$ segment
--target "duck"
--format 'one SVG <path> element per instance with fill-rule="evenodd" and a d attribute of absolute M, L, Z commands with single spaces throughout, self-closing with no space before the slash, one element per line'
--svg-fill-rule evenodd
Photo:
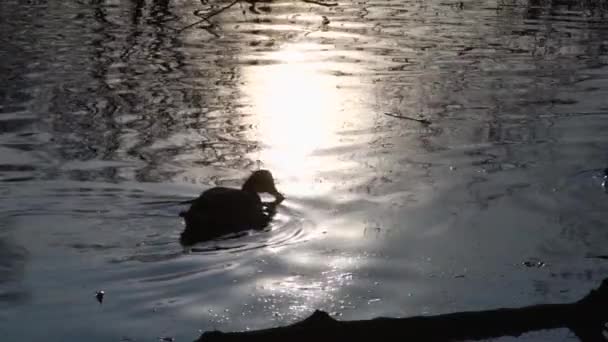
<path fill-rule="evenodd" d="M 180 212 L 180 216 L 184 218 L 185 228 L 180 237 L 180 243 L 184 246 L 190 246 L 196 243 L 207 241 L 233 233 L 249 230 L 262 230 L 269 224 L 276 212 L 276 208 L 285 198 L 276 188 L 273 174 L 268 170 L 257 170 L 252 173 L 244 183 L 241 189 L 222 187 L 216 187 L 206 190 L 196 199 L 184 202 L 192 204 L 187 211 Z M 268 193 L 276 199 L 272 202 L 262 202 L 260 193 Z"/>

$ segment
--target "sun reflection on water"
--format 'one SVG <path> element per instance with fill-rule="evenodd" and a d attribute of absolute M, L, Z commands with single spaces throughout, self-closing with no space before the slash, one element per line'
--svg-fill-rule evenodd
<path fill-rule="evenodd" d="M 290 264 L 300 266 L 302 270 L 310 270 L 301 274 L 291 274 L 287 276 L 277 276 L 261 277 L 257 279 L 256 286 L 260 292 L 261 300 L 266 302 L 268 310 L 273 311 L 278 309 L 277 296 L 283 303 L 285 298 L 289 298 L 286 308 L 289 310 L 282 314 L 299 316 L 306 315 L 317 308 L 324 308 L 336 313 L 354 308 L 351 302 L 344 300 L 338 300 L 338 291 L 342 288 L 353 284 L 353 274 L 349 271 L 358 266 L 359 259 L 346 256 L 336 256 L 329 261 L 323 256 L 312 255 L 306 252 L 296 252 L 288 255 L 287 258 Z M 323 269 L 319 272 L 309 273 L 312 269 L 317 270 Z"/>
<path fill-rule="evenodd" d="M 336 133 L 354 117 L 353 104 L 356 98 L 351 89 L 347 92 L 339 87 L 350 80 L 333 75 L 330 71 L 342 68 L 341 63 L 324 61 L 321 47 L 314 44 L 286 44 L 281 50 L 267 53 L 261 58 L 272 62 L 265 65 L 246 67 L 243 72 L 246 81 L 244 91 L 255 116 L 257 130 L 253 130 L 254 138 L 262 143 L 263 148 L 255 157 L 261 161 L 265 167 L 272 169 L 280 178 L 294 180 L 289 185 L 281 184 L 282 188 L 289 186 L 288 191 L 300 194 L 308 194 L 312 191 L 311 182 L 316 173 L 324 169 L 335 169 L 340 167 L 339 161 L 328 156 L 321 157 L 314 152 L 335 147 L 341 143 Z M 317 183 L 314 191 L 320 191 Z"/>
<path fill-rule="evenodd" d="M 243 89 L 246 108 L 252 115 L 254 127 L 249 138 L 260 142 L 262 147 L 252 158 L 260 160 L 264 168 L 271 169 L 279 180 L 279 188 L 288 198 L 306 196 L 335 200 L 334 194 L 328 194 L 334 184 L 330 181 L 322 183 L 316 182 L 322 173 L 354 169 L 354 160 L 347 158 L 338 159 L 346 150 L 355 148 L 352 140 L 346 139 L 340 133 L 352 126 L 368 126 L 371 115 L 365 115 L 364 98 L 356 64 L 339 62 L 338 52 L 328 50 L 326 45 L 308 43 L 282 45 L 281 50 L 245 57 L 265 62 L 244 67 L 242 73 L 244 78 Z M 284 296 L 289 297 L 288 314 L 299 316 L 315 308 L 326 307 L 334 311 L 341 311 L 347 307 L 334 299 L 338 289 L 352 282 L 351 263 L 338 258 L 333 260 L 304 251 L 281 254 L 287 264 L 307 270 L 318 270 L 311 273 L 305 271 L 297 274 L 260 276 L 256 283 L 268 311 L 277 311 L 275 300 Z"/>

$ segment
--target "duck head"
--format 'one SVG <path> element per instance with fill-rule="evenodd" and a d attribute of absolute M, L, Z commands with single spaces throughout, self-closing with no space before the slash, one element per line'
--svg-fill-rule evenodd
<path fill-rule="evenodd" d="M 256 193 L 269 193 L 275 197 L 275 203 L 279 203 L 284 200 L 284 196 L 277 190 L 275 184 L 274 179 L 270 171 L 266 170 L 257 170 L 259 171 L 254 171 L 244 184 L 242 188 L 243 191 L 251 192 Z"/>

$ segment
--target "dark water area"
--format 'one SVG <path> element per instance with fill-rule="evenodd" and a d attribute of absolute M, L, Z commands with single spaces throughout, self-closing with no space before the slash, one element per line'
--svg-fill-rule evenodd
<path fill-rule="evenodd" d="M 299 1 L 240 2 L 197 26 L 182 29 L 230 2 L 149 0 L 15 1 L 0 1 L 0 335 L 11 341 L 156 341 L 163 336 L 191 342 L 203 331 L 257 329 L 290 323 L 322 308 L 340 320 L 427 314 L 576 301 L 608 275 L 608 261 L 590 257 L 608 254 L 608 198 L 601 184 L 608 157 L 608 7 L 604 1 L 465 1 L 369 0 L 342 2 L 332 8 Z M 250 172 L 259 168 L 271 169 L 286 199 L 268 230 L 202 244 L 186 254 L 177 241 L 184 224 L 177 214 L 185 207 L 177 204 L 212 186 L 240 186 Z M 568 330 L 527 334 L 519 340 L 577 340 Z M 430 126 L 384 113 L 429 120 Z M 97 290 L 106 291 L 103 305 L 94 300 Z"/>

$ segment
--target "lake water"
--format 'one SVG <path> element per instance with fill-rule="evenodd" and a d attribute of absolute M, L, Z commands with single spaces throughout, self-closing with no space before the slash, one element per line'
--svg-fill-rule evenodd
<path fill-rule="evenodd" d="M 203 23 L 186 27 L 230 2 L 147 0 L 16 1 L 0 1 L 0 335 L 12 341 L 154 341 L 166 336 L 189 342 L 210 328 L 228 331 L 262 328 L 292 323 L 321 308 L 341 320 L 416 315 L 576 301 L 608 275 L 608 261 L 589 257 L 608 254 L 608 197 L 601 185 L 608 156 L 608 8 L 604 1 L 367 0 L 346 2 L 330 7 L 299 1 L 239 2 Z M 271 169 L 286 199 L 269 230 L 238 238 L 201 244 L 186 254 L 177 241 L 183 226 L 178 203 L 216 185 L 239 187 L 250 172 L 259 168 Z M 568 330 L 526 334 L 521 340 L 577 340 Z M 430 126 L 385 114 L 431 120 Z M 102 305 L 94 299 L 97 290 L 106 291 Z"/>

